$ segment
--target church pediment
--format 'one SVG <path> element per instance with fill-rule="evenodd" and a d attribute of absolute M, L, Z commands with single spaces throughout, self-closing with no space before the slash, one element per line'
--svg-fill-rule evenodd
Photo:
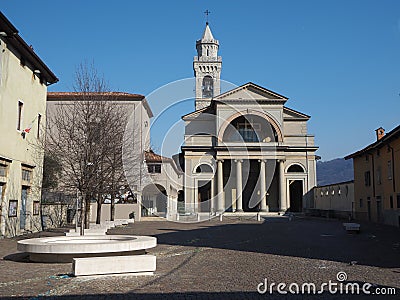
<path fill-rule="evenodd" d="M 281 95 L 272 91 L 250 82 L 215 97 L 214 100 L 223 102 L 228 101 L 244 101 L 249 102 L 254 101 L 261 102 L 284 103 L 289 99 Z"/>
<path fill-rule="evenodd" d="M 283 116 L 284 120 L 309 120 L 310 118 L 311 117 L 307 115 L 292 109 L 285 107 L 283 109 Z"/>

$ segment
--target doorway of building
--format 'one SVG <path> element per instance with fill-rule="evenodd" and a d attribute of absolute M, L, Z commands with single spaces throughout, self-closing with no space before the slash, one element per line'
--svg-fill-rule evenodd
<path fill-rule="evenodd" d="M 177 209 L 178 213 L 184 213 L 185 211 L 184 193 L 184 191 L 183 190 L 179 190 L 178 193 L 178 198 Z"/>
<path fill-rule="evenodd" d="M 303 187 L 303 181 L 301 180 L 294 180 L 290 182 L 289 187 L 290 206 L 289 211 L 292 212 L 300 212 L 302 211 Z"/>
<path fill-rule="evenodd" d="M 243 210 L 246 212 L 255 212 L 259 211 L 260 201 L 259 189 L 259 185 L 260 163 L 256 160 L 249 160 L 247 161 L 243 161 L 242 171 L 243 173 L 243 184 L 248 173 L 248 177 L 243 190 L 242 196 Z"/>
<path fill-rule="evenodd" d="M 211 181 L 198 181 L 198 206 L 199 212 L 210 212 L 211 194 Z"/>
<path fill-rule="evenodd" d="M 378 196 L 376 198 L 377 203 L 376 201 L 377 209 L 377 222 L 380 223 L 382 218 L 381 213 L 382 215 L 382 207 L 381 198 L 382 197 Z"/>
<path fill-rule="evenodd" d="M 371 221 L 371 202 L 369 199 L 367 202 L 367 207 L 368 221 Z"/>
<path fill-rule="evenodd" d="M 21 199 L 20 218 L 20 229 L 23 230 L 25 229 L 26 225 L 26 205 L 28 192 L 28 188 L 26 187 L 22 187 L 21 195 Z"/>

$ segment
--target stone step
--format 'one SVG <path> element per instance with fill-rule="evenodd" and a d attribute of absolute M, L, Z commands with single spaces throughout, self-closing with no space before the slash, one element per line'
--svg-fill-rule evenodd
<path fill-rule="evenodd" d="M 113 256 L 99 257 L 77 258 L 73 258 L 72 271 L 75 276 L 96 275 L 113 274 L 134 273 L 144 275 L 152 275 L 156 268 L 156 256 L 152 255 L 129 255 L 127 256 Z"/>

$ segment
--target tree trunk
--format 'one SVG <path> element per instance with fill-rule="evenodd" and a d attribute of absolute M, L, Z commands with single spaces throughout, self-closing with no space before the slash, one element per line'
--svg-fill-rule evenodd
<path fill-rule="evenodd" d="M 84 235 L 85 223 L 86 208 L 85 206 L 86 198 L 86 194 L 84 193 L 82 193 L 81 204 L 81 214 L 80 231 L 80 235 L 82 236 Z"/>
<path fill-rule="evenodd" d="M 98 194 L 97 205 L 97 209 L 96 224 L 100 224 L 101 222 L 101 215 L 102 201 L 101 196 L 102 195 Z"/>
<path fill-rule="evenodd" d="M 90 219 L 90 202 L 91 196 L 90 194 L 86 194 L 85 209 L 85 228 L 88 229 L 89 229 Z"/>
<path fill-rule="evenodd" d="M 115 211 L 115 201 L 114 203 L 115 197 L 115 193 L 112 193 L 111 196 L 110 214 L 110 220 L 113 221 L 114 221 Z"/>

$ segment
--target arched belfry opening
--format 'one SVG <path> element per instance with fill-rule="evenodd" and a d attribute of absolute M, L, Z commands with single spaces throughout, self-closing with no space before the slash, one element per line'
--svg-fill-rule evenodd
<path fill-rule="evenodd" d="M 203 78 L 202 89 L 202 98 L 212 98 L 214 94 L 214 89 L 213 78 L 210 76 L 206 76 Z"/>

